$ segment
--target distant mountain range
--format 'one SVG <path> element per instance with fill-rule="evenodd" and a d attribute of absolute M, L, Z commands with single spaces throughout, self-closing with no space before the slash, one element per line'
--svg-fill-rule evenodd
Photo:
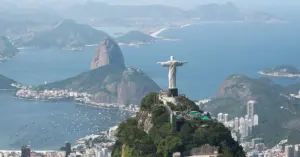
<path fill-rule="evenodd" d="M 264 22 L 276 19 L 280 20 L 274 16 L 270 14 L 262 13 L 258 12 L 250 13 L 246 13 L 239 10 L 233 3 L 217 4 L 212 4 L 202 5 L 195 8 L 191 10 L 183 10 L 179 8 L 161 5 L 109 5 L 105 3 L 95 2 L 89 1 L 84 4 L 78 4 L 68 8 L 61 13 L 61 15 L 71 18 L 80 19 L 85 18 L 108 19 L 141 18 L 167 19 L 179 19 L 198 18 L 203 21 L 247 21 Z"/>
<path fill-rule="evenodd" d="M 6 37 L 2 36 L 1 38 L 0 36 L 0 62 L 3 61 L 7 60 L 15 56 L 19 50 L 13 46 L 10 42 Z"/>
<path fill-rule="evenodd" d="M 93 98 L 94 101 L 104 103 L 115 103 L 126 104 L 130 103 L 139 104 L 142 98 L 150 92 L 160 91 L 160 87 L 148 76 L 140 70 L 132 68 L 126 68 L 124 59 L 121 51 L 117 43 L 110 38 L 105 39 L 107 40 L 102 41 L 96 51 L 93 59 L 91 65 L 91 71 L 85 72 L 74 77 L 64 80 L 37 87 L 40 89 L 71 89 L 74 91 L 82 92 L 86 92 L 94 95 Z"/>
<path fill-rule="evenodd" d="M 74 21 L 69 19 L 66 19 L 58 23 L 51 28 L 47 30 L 39 32 L 35 34 L 30 38 L 24 38 L 19 39 L 16 41 L 14 41 L 18 46 L 23 47 L 33 47 L 42 48 L 57 47 L 69 50 L 74 50 L 83 49 L 86 45 L 97 44 L 99 41 L 104 39 L 109 36 L 106 32 L 99 31 L 87 25 L 75 23 Z"/>
<path fill-rule="evenodd" d="M 181 19 L 198 18 L 204 21 L 238 21 L 242 20 L 246 21 L 250 20 L 252 22 L 280 21 L 280 19 L 270 14 L 258 12 L 245 12 L 241 11 L 232 3 L 218 4 L 214 3 L 210 4 L 202 5 L 190 10 L 183 10 L 179 8 L 163 5 L 109 5 L 105 3 L 93 1 L 79 2 L 71 2 L 71 1 L 64 3 L 57 1 L 39 3 L 27 2 L 23 5 L 19 2 L 0 1 L 0 11 L 4 13 L 0 15 L 0 20 L 19 21 L 29 21 L 47 23 L 51 23 L 55 21 L 60 20 L 63 18 L 70 18 L 78 20 L 107 19 L 141 18 L 166 19 Z"/>
<path fill-rule="evenodd" d="M 300 140 L 300 125 L 298 122 L 300 119 L 300 99 L 294 98 L 289 94 L 297 94 L 300 89 L 300 85 L 297 84 L 286 87 L 276 84 L 268 78 L 257 78 L 259 79 L 250 78 L 244 75 L 232 75 L 225 80 L 219 90 L 215 98 L 213 98 L 211 102 L 205 104 L 204 109 L 210 111 L 215 115 L 221 112 L 229 114 L 230 118 L 244 116 L 247 114 L 246 105 L 247 101 L 254 100 L 258 103 L 255 106 L 255 113 L 259 115 L 259 126 L 253 130 L 254 136 L 264 138 L 265 142 L 269 146 L 273 146 L 281 140 L 288 138 L 291 144 Z"/>

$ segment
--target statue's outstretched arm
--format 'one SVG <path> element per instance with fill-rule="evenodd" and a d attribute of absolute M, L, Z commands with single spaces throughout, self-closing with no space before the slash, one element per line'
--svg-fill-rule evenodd
<path fill-rule="evenodd" d="M 169 63 L 167 62 L 157 62 L 157 64 L 161 64 L 159 65 L 167 67 L 169 66 Z"/>
<path fill-rule="evenodd" d="M 183 61 L 178 61 L 176 65 L 179 66 L 181 66 L 189 62 Z"/>

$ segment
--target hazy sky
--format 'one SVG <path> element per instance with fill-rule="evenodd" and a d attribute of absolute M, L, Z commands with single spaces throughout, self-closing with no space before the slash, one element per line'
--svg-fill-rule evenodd
<path fill-rule="evenodd" d="M 14 3 L 18 5 L 24 5 L 31 6 L 35 4 L 54 7 L 55 8 L 77 3 L 81 2 L 92 1 L 98 1 L 105 2 L 111 4 L 139 5 L 158 4 L 169 5 L 183 8 L 184 9 L 189 9 L 201 4 L 216 3 L 221 3 L 232 2 L 236 5 L 241 9 L 246 11 L 249 10 L 254 11 L 252 10 L 266 11 L 272 13 L 278 13 L 287 14 L 286 12 L 299 12 L 300 14 L 300 0 L 0 0 L 0 2 L 6 1 Z"/>
<path fill-rule="evenodd" d="M 300 5 L 300 0 L 98 0 L 100 1 L 104 1 L 109 3 L 113 3 L 134 4 L 151 4 L 155 3 L 162 4 L 179 6 L 184 7 L 192 7 L 198 4 L 217 3 L 224 3 L 229 1 L 234 2 L 234 3 L 243 7 L 278 7 L 282 6 L 284 7 L 291 6 Z"/>
<path fill-rule="evenodd" d="M 229 2 L 227 1 L 233 2 L 238 5 L 244 7 L 274 7 L 288 7 L 288 6 L 292 7 L 296 6 L 300 6 L 300 0 L 0 0 L 1 1 L 5 1 L 21 3 L 30 3 L 35 2 L 37 3 L 58 2 L 72 3 L 90 1 L 101 1 L 114 4 L 136 4 L 140 5 L 147 4 L 159 4 L 170 5 L 187 8 L 193 7 L 193 6 L 201 4 L 214 3 L 222 3 Z"/>

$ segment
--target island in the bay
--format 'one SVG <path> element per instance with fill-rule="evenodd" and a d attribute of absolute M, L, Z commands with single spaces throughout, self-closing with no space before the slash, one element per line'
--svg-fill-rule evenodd
<path fill-rule="evenodd" d="M 280 65 L 282 66 L 278 66 L 274 68 L 263 70 L 259 71 L 259 74 L 267 76 L 280 77 L 288 77 L 286 78 L 300 77 L 300 71 L 295 67 L 291 65 Z"/>
<path fill-rule="evenodd" d="M 0 39 L 0 63 L 8 60 L 15 56 L 19 51 L 18 49 L 13 46 L 7 37 L 1 36 Z"/>
<path fill-rule="evenodd" d="M 36 88 L 23 87 L 18 91 L 16 95 L 21 98 L 44 100 L 71 99 L 78 103 L 88 104 L 92 106 L 97 106 L 120 107 L 121 105 L 138 104 L 145 95 L 150 92 L 156 92 L 160 90 L 160 87 L 146 74 L 141 69 L 130 68 L 126 67 L 122 52 L 118 44 L 112 38 L 107 38 L 101 42 L 96 51 L 91 64 L 91 70 L 80 74 L 74 77 L 59 81 L 35 87 Z"/>

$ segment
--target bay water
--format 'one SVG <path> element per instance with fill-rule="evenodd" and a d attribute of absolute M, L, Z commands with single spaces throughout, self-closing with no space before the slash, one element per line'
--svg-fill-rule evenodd
<path fill-rule="evenodd" d="M 159 34 L 166 37 L 180 39 L 179 41 L 159 41 L 151 45 L 145 45 L 138 47 L 121 47 L 125 58 L 126 66 L 141 69 L 146 73 L 162 88 L 168 88 L 167 68 L 160 67 L 156 62 L 169 60 L 171 55 L 178 60 L 189 61 L 184 67 L 179 67 L 177 83 L 179 92 L 194 100 L 213 97 L 224 80 L 231 74 L 243 74 L 253 77 L 259 77 L 257 72 L 262 69 L 269 68 L 284 64 L 288 64 L 300 68 L 300 26 L 291 24 L 264 24 L 230 23 L 209 23 L 180 28 L 169 29 Z M 99 130 L 104 130 L 127 118 L 126 114 L 116 110 L 105 110 L 76 105 L 69 102 L 60 102 L 56 103 L 20 100 L 12 97 L 12 93 L 0 93 L 0 149 L 19 149 L 21 145 L 30 143 L 34 149 L 56 149 L 66 141 L 74 140 Z M 56 49 L 38 50 L 23 50 L 13 59 L 0 65 L 0 73 L 21 83 L 29 85 L 37 85 L 48 82 L 61 80 L 89 70 L 95 47 L 89 47 L 84 51 L 79 52 L 64 51 Z M 299 82 L 299 79 L 274 79 L 277 83 L 286 84 Z M 74 128 L 80 128 L 80 132 Z"/>

